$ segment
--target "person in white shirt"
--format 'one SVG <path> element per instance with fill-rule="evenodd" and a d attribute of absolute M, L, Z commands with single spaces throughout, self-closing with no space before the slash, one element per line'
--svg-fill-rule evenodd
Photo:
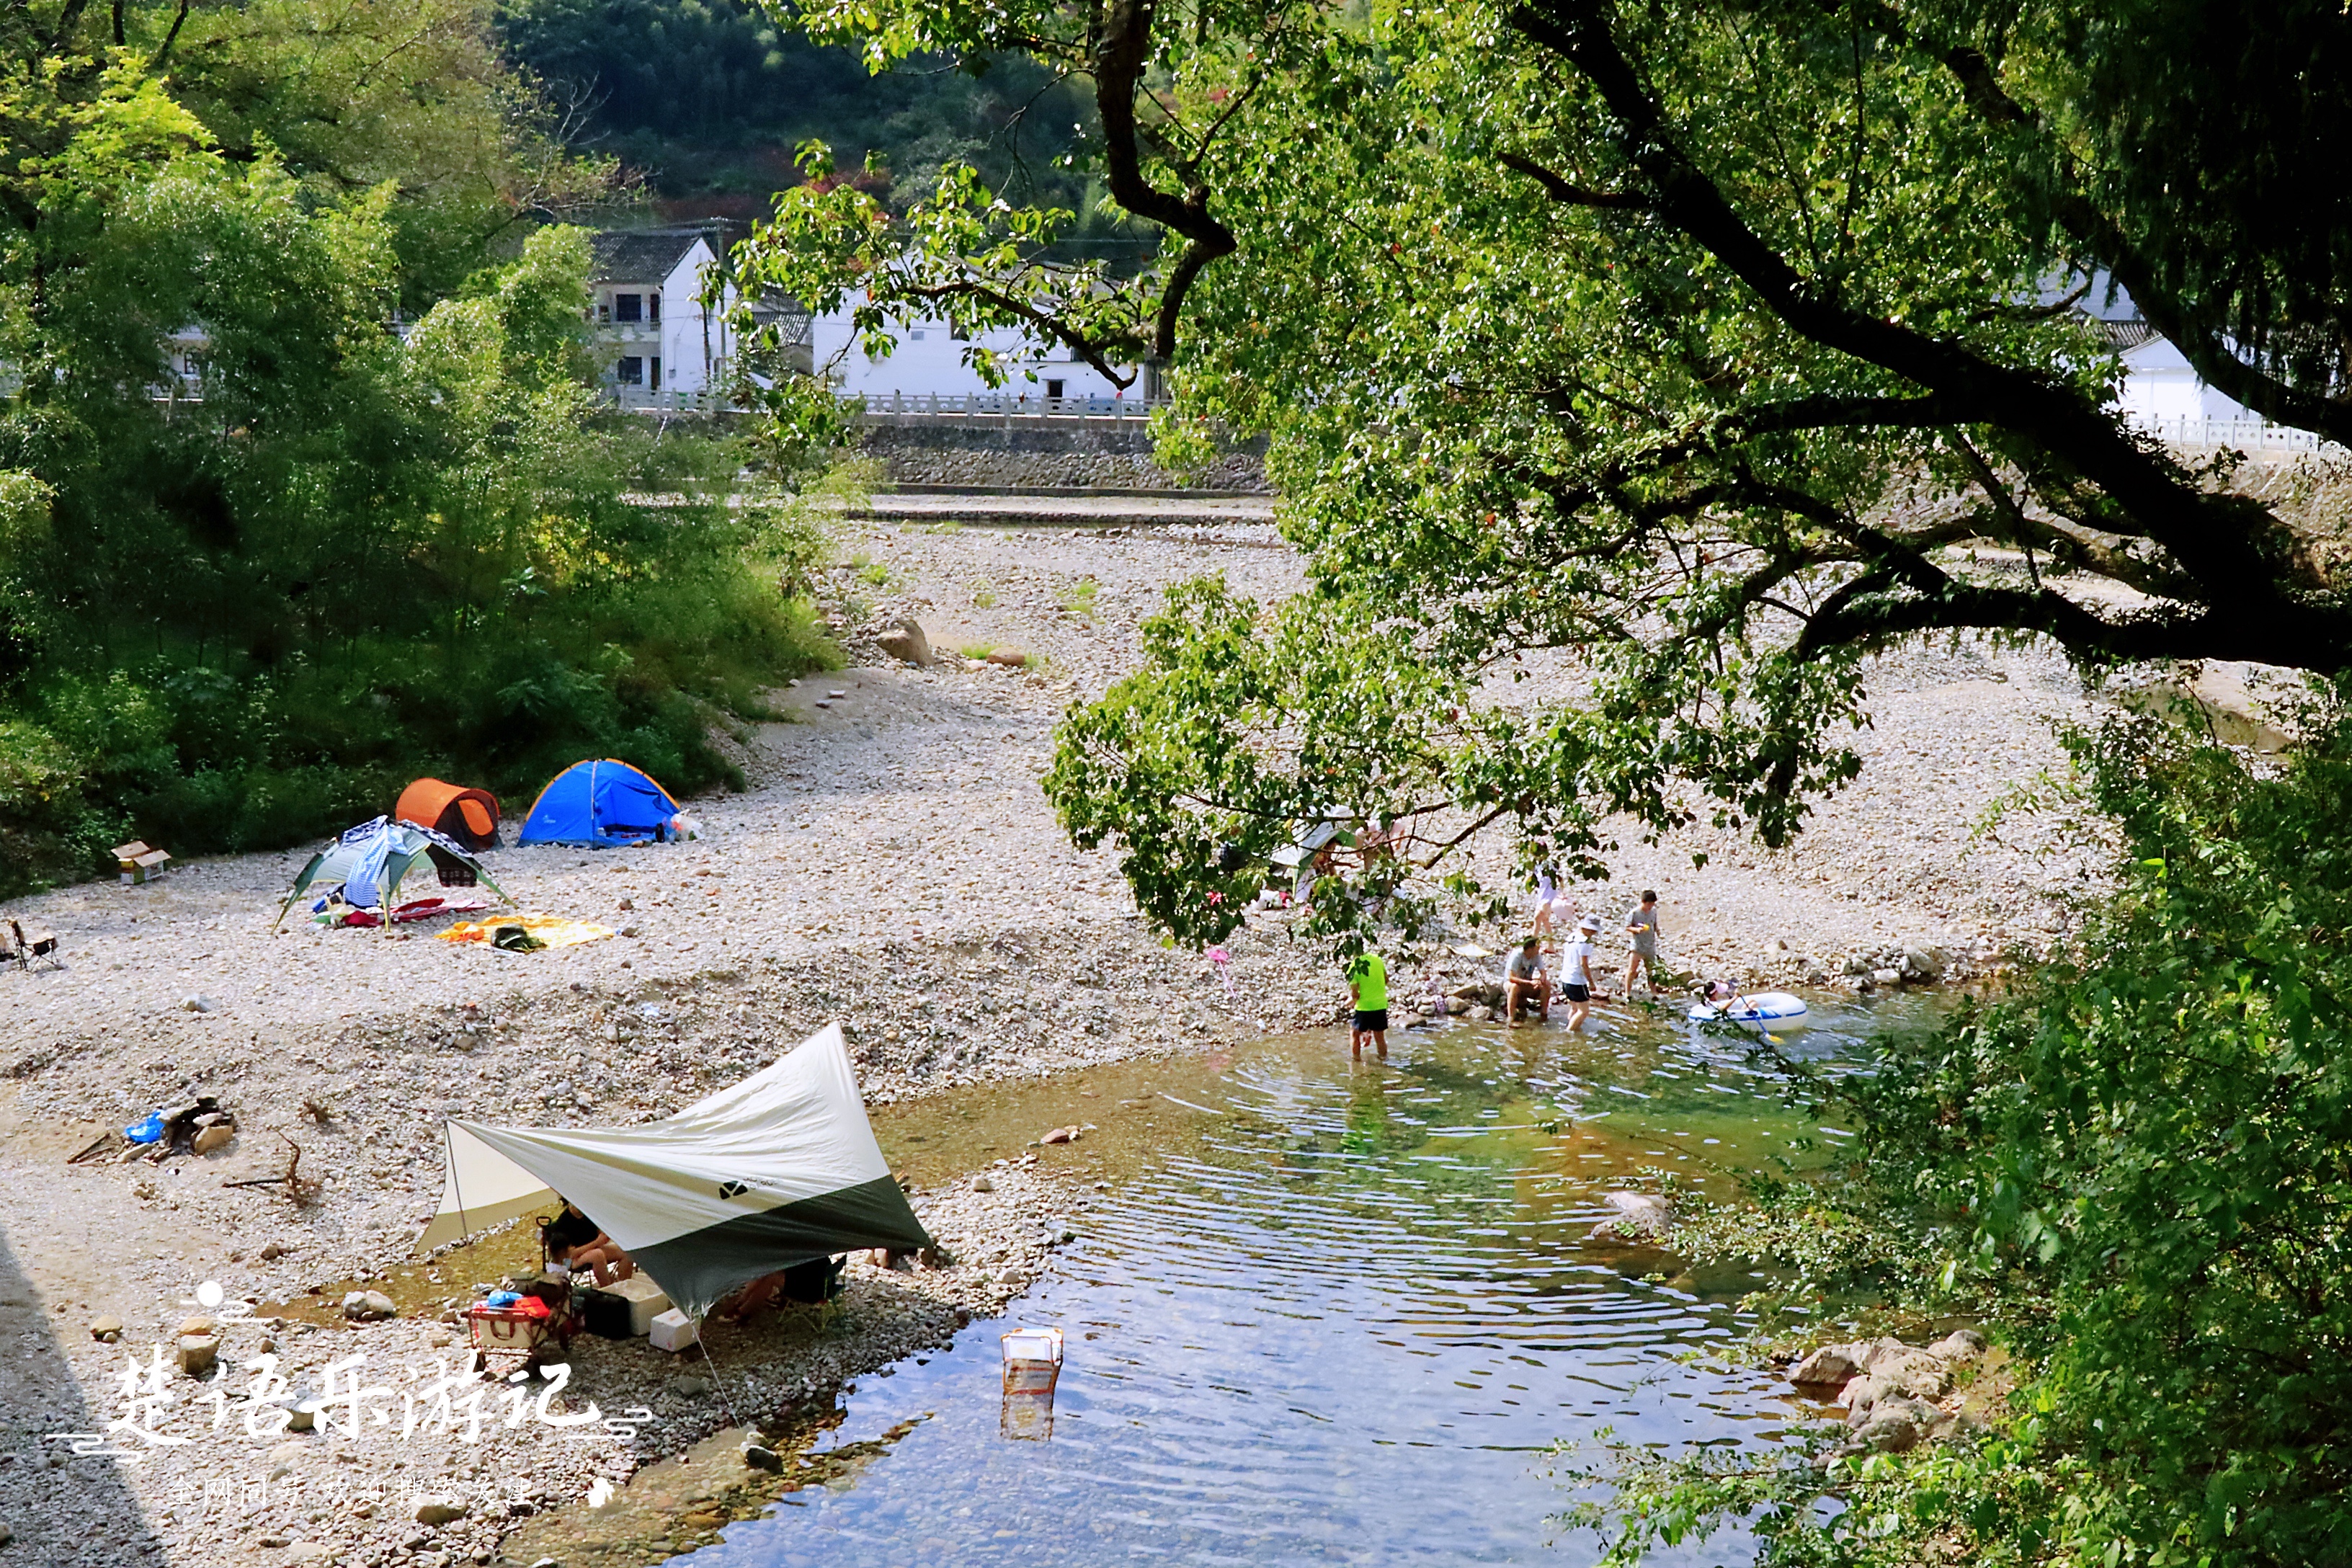
<path fill-rule="evenodd" d="M 1590 1015 L 1590 1003 L 1599 988 L 1594 968 L 1599 956 L 1595 940 L 1601 928 L 1597 918 L 1586 917 L 1580 924 L 1577 940 L 1569 945 L 1562 958 L 1563 993 L 1569 1004 L 1568 1028 L 1572 1032 L 1580 1027 Z"/>

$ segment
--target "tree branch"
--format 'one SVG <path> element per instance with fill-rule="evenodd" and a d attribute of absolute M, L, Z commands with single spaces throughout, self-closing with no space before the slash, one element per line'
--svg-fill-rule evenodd
<path fill-rule="evenodd" d="M 2273 575 L 2268 520 L 2206 501 L 2159 452 L 2138 443 L 2111 417 L 2066 387 L 2032 373 L 1990 362 L 1964 345 L 1927 336 L 1903 324 L 1863 314 L 1801 276 L 1740 218 L 1721 191 L 1678 145 L 1659 105 L 1611 35 L 1606 0 L 1542 0 L 1510 12 L 1511 26 L 1572 65 L 1591 84 L 1615 120 L 1621 152 L 1654 191 L 1658 215 L 1725 264 L 1780 321 L 1803 336 L 1938 392 L 2004 411 L 1995 423 L 2043 445 L 2116 500 L 2201 587 L 2201 598 L 2224 618 L 2264 625 L 2273 660 L 2308 668 L 2335 668 L 2344 662 L 2352 630 L 2341 610 L 2289 598 Z M 2113 641 L 2105 632 L 2052 610 L 2041 615 L 2050 624 L 2096 633 L 2092 647 Z"/>
<path fill-rule="evenodd" d="M 1505 152 L 1497 155 L 1498 163 L 1536 180 L 1553 202 L 1584 208 L 1645 209 L 1650 205 L 1645 199 L 1633 193 L 1598 191 L 1577 185 L 1556 173 L 1517 153 Z"/>
<path fill-rule="evenodd" d="M 1177 324 L 1186 292 L 1205 265 L 1235 250 L 1237 243 L 1232 232 L 1208 211 L 1206 189 L 1195 185 L 1180 195 L 1153 187 L 1142 171 L 1136 103 L 1150 57 L 1154 10 L 1151 0 L 1108 0 L 1093 59 L 1098 117 L 1104 132 L 1107 178 L 1111 195 L 1129 212 L 1175 232 L 1191 242 L 1169 279 L 1157 316 L 1151 353 L 1163 362 L 1174 357 Z"/>
<path fill-rule="evenodd" d="M 2052 143 L 2041 117 L 2005 91 L 1993 61 L 1973 47 L 1939 45 L 1916 38 L 1893 6 L 1874 5 L 1879 26 L 1894 37 L 1924 48 L 1941 60 L 1961 88 L 1964 100 L 1990 123 L 2032 135 L 2041 142 L 2057 181 L 2052 209 L 2061 226 L 2125 289 L 2147 322 L 2181 352 L 2204 382 L 2270 420 L 2352 445 L 2352 403 L 2302 392 L 2238 358 L 2215 321 L 2195 318 L 2158 282 L 2156 269 L 2126 237 L 2117 223 L 2082 193 L 2082 180 L 2071 156 Z"/>

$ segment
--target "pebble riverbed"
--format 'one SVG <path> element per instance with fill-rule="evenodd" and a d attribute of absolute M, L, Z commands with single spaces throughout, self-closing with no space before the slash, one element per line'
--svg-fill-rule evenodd
<path fill-rule="evenodd" d="M 614 940 L 523 955 L 378 932 L 271 929 L 279 898 L 310 849 L 184 862 L 153 885 L 68 887 L 0 910 L 61 935 L 64 968 L 0 974 L 0 1331 L 16 1360 L 0 1389 L 0 1524 L 27 1562 L 233 1564 L 488 1562 L 517 1522 L 724 1428 L 946 1341 L 965 1315 L 994 1313 L 1045 1268 L 1076 1166 L 1053 1147 L 916 1193 L 948 1260 L 907 1273 L 856 1265 L 846 1310 L 818 1332 L 795 1317 L 710 1333 L 723 1389 L 640 1341 L 588 1343 L 557 1406 L 646 1411 L 629 1439 L 525 1421 L 467 1445 L 380 1430 L 253 1439 L 187 1376 L 124 1384 L 125 1352 L 171 1345 L 204 1280 L 259 1309 L 402 1265 L 439 1191 L 442 1117 L 575 1125 L 658 1118 L 745 1074 L 832 1019 L 844 1022 L 872 1102 L 1332 1023 L 1345 993 L 1276 921 L 1233 940 L 1232 994 L 1197 955 L 1165 948 L 1134 914 L 1110 853 L 1071 847 L 1038 789 L 1056 715 L 1132 666 L 1137 622 L 1173 581 L 1208 572 L 1264 600 L 1300 585 L 1299 562 L 1265 523 L 1215 520 L 1143 531 L 845 526 L 837 607 L 853 668 L 776 693 L 793 721 L 757 724 L 727 740 L 751 787 L 693 802 L 703 839 L 614 853 L 506 848 L 488 863 L 522 908 L 613 926 Z M 2062 763 L 2052 725 L 2093 717 L 2099 705 L 2049 653 L 1959 644 L 1874 664 L 1863 774 L 1783 853 L 1703 829 L 1645 847 L 1628 835 L 1612 882 L 1573 891 L 1611 926 L 1643 884 L 1664 893 L 1665 958 L 1674 968 L 1793 984 L 1851 985 L 1927 951 L 1957 979 L 2063 938 L 2099 856 L 2043 816 L 1989 810 Z M 268 1342 L 297 1383 L 362 1351 L 374 1375 L 402 1375 L 452 1354 L 438 1300 L 377 1325 L 245 1317 L 223 1323 L 222 1362 L 238 1371 Z M 238 1124 L 226 1149 L 161 1163 L 65 1162 L 108 1129 L 200 1093 L 216 1096 Z M 1430 945 L 1391 960 L 1401 997 L 1487 976 L 1492 967 Z M 161 1448 L 118 1429 L 122 1456 L 75 1457 L 65 1439 L 143 1411 L 192 1441 Z M 281 1173 L 289 1139 L 323 1187 L 314 1205 L 224 1183 Z M 950 657 L 926 668 L 889 660 L 871 640 L 908 616 Z M 1573 690 L 1564 668 L 1521 688 L 1540 700 Z M 1022 670 L 961 657 L 1012 647 L 1031 657 Z M 416 1500 L 439 1498 L 464 1511 L 420 1524 Z M 1475 863 L 1498 876 L 1507 846 L 1480 842 Z M 446 1301 L 482 1281 L 452 1262 Z M 121 1320 L 120 1344 L 92 1340 L 100 1315 Z"/>

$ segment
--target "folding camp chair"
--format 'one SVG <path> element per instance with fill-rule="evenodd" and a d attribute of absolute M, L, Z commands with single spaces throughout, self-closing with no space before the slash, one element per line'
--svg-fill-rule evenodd
<path fill-rule="evenodd" d="M 839 1303 L 845 1290 L 846 1255 L 812 1259 L 786 1269 L 780 1296 L 784 1303 L 810 1308 L 820 1333 L 829 1327 L 834 1316 L 842 1310 Z"/>
<path fill-rule="evenodd" d="M 19 921 L 12 918 L 8 923 L 8 931 L 13 939 L 12 951 L 0 954 L 0 963 L 12 956 L 23 970 L 29 973 L 36 958 L 47 958 L 52 967 L 63 970 L 62 960 L 58 956 L 59 942 L 54 932 L 37 928 L 29 931 Z"/>

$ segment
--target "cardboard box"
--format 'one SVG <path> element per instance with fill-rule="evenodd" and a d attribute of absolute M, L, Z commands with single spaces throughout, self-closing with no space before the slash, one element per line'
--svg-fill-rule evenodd
<path fill-rule="evenodd" d="M 649 1339 L 655 1348 L 676 1352 L 688 1349 L 698 1342 L 698 1331 L 696 1322 L 680 1310 L 673 1308 L 660 1312 L 653 1318 L 649 1326 Z"/>
<path fill-rule="evenodd" d="M 619 1297 L 630 1303 L 630 1333 L 635 1336 L 649 1335 L 655 1318 L 671 1306 L 668 1298 L 660 1287 L 642 1272 L 600 1289 L 606 1294 Z"/>
<path fill-rule="evenodd" d="M 118 861 L 123 885 L 140 885 L 161 875 L 171 858 L 166 851 L 152 848 L 141 841 L 134 841 L 114 847 L 110 852 Z"/>

